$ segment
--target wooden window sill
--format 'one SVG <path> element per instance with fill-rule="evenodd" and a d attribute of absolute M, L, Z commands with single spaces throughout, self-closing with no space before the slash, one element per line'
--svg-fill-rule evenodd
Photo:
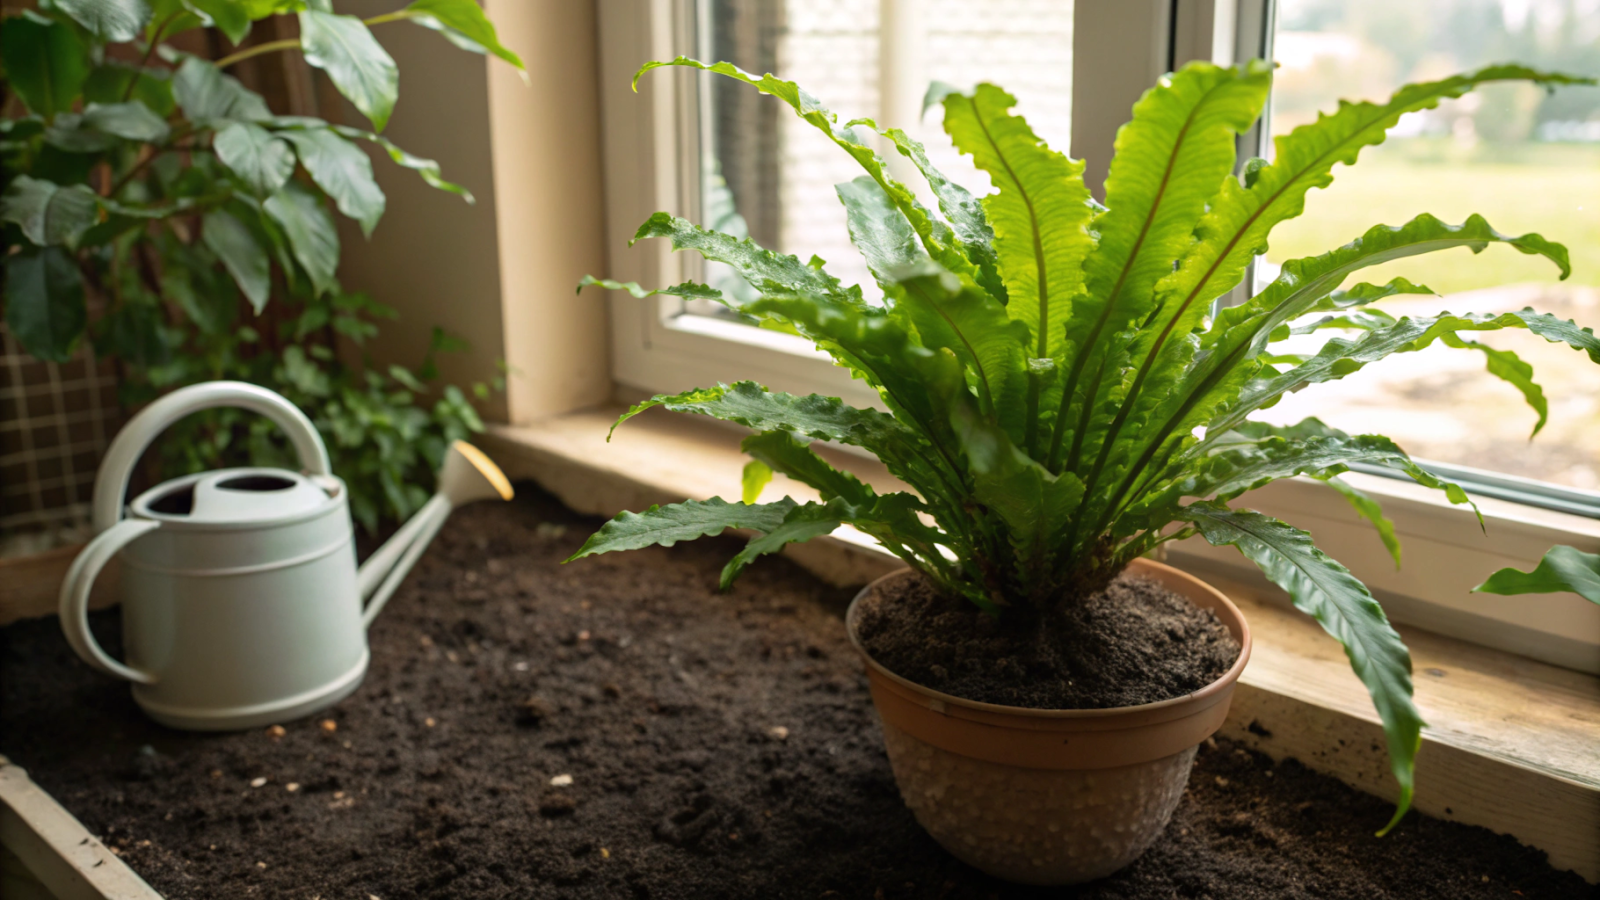
<path fill-rule="evenodd" d="M 1600 721 L 1600 678 L 1413 628 L 1399 626 L 1414 659 L 1417 703 L 1428 725 L 1418 760 L 1416 808 L 1432 816 L 1488 827 L 1546 851 L 1556 868 L 1572 869 L 1591 882 L 1600 881 Z M 1265 580 L 1179 548 L 1168 561 L 1203 576 L 1238 602 L 1251 623 L 1256 645 L 1223 733 L 1277 758 L 1291 757 L 1369 793 L 1393 800 L 1394 788 L 1376 712 L 1338 645 Z M 480 442 L 513 479 L 533 479 L 578 512 L 602 515 L 690 498 L 737 497 L 745 458 L 738 448 L 740 433 L 717 423 L 650 411 L 631 422 L 607 445 L 604 438 L 620 407 L 563 415 L 529 426 L 493 426 Z M 786 555 L 832 584 L 860 584 L 901 564 L 859 533 L 843 529 L 829 537 L 789 546 Z M 886 490 L 898 484 L 877 462 L 823 448 L 835 464 Z M 813 490 L 777 475 L 766 494 L 813 500 Z"/>

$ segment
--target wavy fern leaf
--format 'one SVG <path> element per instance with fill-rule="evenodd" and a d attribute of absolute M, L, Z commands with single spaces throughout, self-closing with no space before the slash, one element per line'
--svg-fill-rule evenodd
<path fill-rule="evenodd" d="M 1075 471 L 1096 404 L 1116 380 L 1104 376 L 1119 371 L 1128 351 L 1123 332 L 1149 315 L 1155 302 L 1154 285 L 1172 272 L 1172 261 L 1181 257 L 1193 240 L 1194 227 L 1235 166 L 1235 138 L 1248 130 L 1260 114 L 1271 83 L 1271 64 L 1257 60 L 1239 68 L 1224 68 L 1201 62 L 1191 63 L 1144 94 L 1133 109 L 1133 117 L 1117 134 L 1114 156 L 1106 179 L 1106 210 L 1095 217 L 1091 229 L 1099 234 L 1098 246 L 1085 263 L 1086 295 L 1075 303 L 1066 333 L 1082 344 L 1069 368 L 1048 462 L 1052 470 L 1063 464 L 1063 437 L 1072 431 L 1064 464 Z"/>
<path fill-rule="evenodd" d="M 749 529 L 765 533 L 777 528 L 796 504 L 788 498 L 774 503 L 755 505 L 733 504 L 714 497 L 706 501 L 689 501 L 663 506 L 653 506 L 642 513 L 622 512 L 589 538 L 566 562 L 600 553 L 637 549 L 654 545 L 671 546 L 680 541 L 719 534 L 727 528 Z"/>
<path fill-rule="evenodd" d="M 1371 695 L 1386 734 L 1392 772 L 1401 789 L 1396 811 L 1384 832 L 1399 822 L 1409 807 L 1414 789 L 1414 760 L 1421 743 L 1422 720 L 1412 700 L 1411 660 L 1407 649 L 1368 590 L 1348 570 L 1315 547 L 1309 534 L 1256 512 L 1231 510 L 1220 504 L 1197 503 L 1182 509 L 1180 519 L 1193 523 L 1210 545 L 1234 545 L 1288 594 L 1295 607 L 1312 616 L 1331 635 L 1343 645 L 1352 667 Z"/>

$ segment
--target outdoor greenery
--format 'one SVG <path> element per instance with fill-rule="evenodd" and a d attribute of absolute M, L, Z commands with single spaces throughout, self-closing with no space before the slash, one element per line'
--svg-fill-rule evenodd
<path fill-rule="evenodd" d="M 805 262 L 659 212 L 639 229 L 637 239 L 660 237 L 735 269 L 759 296 L 740 300 L 693 282 L 653 291 L 590 277 L 583 284 L 723 302 L 745 317 L 801 333 L 877 391 L 887 412 L 853 408 L 832 397 L 779 394 L 749 381 L 651 398 L 622 417 L 658 406 L 748 426 L 744 502 L 688 502 L 620 515 L 591 537 L 574 557 L 696 538 L 734 527 L 758 533 L 722 572 L 724 586 L 756 557 L 849 524 L 877 539 L 939 587 L 998 615 L 1029 617 L 1102 588 L 1135 557 L 1190 535 L 1238 548 L 1342 643 L 1382 718 L 1401 795 L 1396 822 L 1409 804 L 1422 722 L 1413 703 L 1410 655 L 1365 585 L 1315 547 L 1310 534 L 1229 502 L 1275 479 L 1308 474 L 1339 490 L 1376 527 L 1398 562 L 1399 543 L 1376 503 L 1336 477 L 1358 462 L 1391 468 L 1466 504 L 1464 491 L 1429 474 L 1385 436 L 1345 434 L 1313 419 L 1280 428 L 1248 419 L 1292 391 L 1343 377 L 1381 358 L 1434 344 L 1478 351 L 1537 408 L 1544 401 L 1521 359 L 1470 340 L 1471 332 L 1518 327 L 1600 358 L 1600 339 L 1590 330 L 1539 312 L 1395 318 L 1368 305 L 1382 297 L 1430 292 L 1404 279 L 1340 286 L 1361 268 L 1436 250 L 1503 244 L 1569 273 L 1567 249 L 1536 234 L 1505 236 L 1476 214 L 1453 226 L 1426 214 L 1398 226 L 1378 225 L 1331 252 L 1285 262 L 1279 278 L 1241 306 L 1212 305 L 1239 284 L 1275 225 L 1301 214 L 1308 191 L 1330 185 L 1335 164 L 1351 164 L 1403 116 L 1492 81 L 1524 81 L 1548 88 L 1587 80 L 1506 65 L 1403 88 L 1384 103 L 1350 103 L 1276 140 L 1275 160 L 1235 163 L 1235 140 L 1260 117 L 1273 69 L 1262 61 L 1235 68 L 1193 62 L 1145 94 L 1118 135 L 1102 206 L 1083 185 L 1083 164 L 1046 147 L 1012 110 L 1014 98 L 991 84 L 967 94 L 936 86 L 928 103 L 943 103 L 945 130 L 998 189 L 980 201 L 931 167 L 921 146 L 901 131 L 862 119 L 843 124 L 794 83 L 682 58 L 644 66 L 687 65 L 743 81 L 785 102 L 859 162 L 868 174 L 837 187 L 852 237 L 886 297 L 881 307 L 827 273 L 820 258 Z M 1600 603 L 1600 557 L 1558 547 L 1534 574 L 1499 572 L 1482 588 L 1490 591 L 1574 590 Z M 873 453 L 916 492 L 882 494 L 828 464 L 807 445 L 818 439 L 856 445 Z M 858 128 L 877 132 L 919 169 L 939 203 L 936 215 L 898 182 Z M 822 501 L 754 503 L 773 471 L 816 488 Z M 1289 355 L 1273 346 L 1291 335 L 1324 328 L 1355 330 L 1355 338 L 1332 337 L 1315 354 Z"/>
<path fill-rule="evenodd" d="M 352 513 L 370 530 L 383 518 L 404 518 L 422 503 L 447 443 L 483 427 L 462 390 L 446 385 L 431 405 L 420 399 L 436 391 L 433 355 L 464 346 L 439 330 L 420 368 L 349 366 L 333 352 L 341 336 L 361 346 L 394 310 L 361 294 L 343 291 L 336 277 L 341 248 L 330 205 L 370 234 L 386 208 L 362 142 L 373 144 L 431 185 L 473 200 L 466 190 L 443 179 L 437 163 L 411 155 L 380 135 L 398 98 L 398 71 L 368 26 L 405 20 L 439 32 L 458 48 L 495 55 L 520 68 L 474 0 L 418 0 L 396 12 L 364 20 L 334 13 L 328 0 L 47 0 L 0 23 L 7 94 L 0 144 L 4 167 L 5 319 L 25 350 L 44 360 L 66 361 L 87 335 L 98 352 L 123 364 L 122 399 L 132 406 L 185 383 L 238 378 L 279 390 L 309 414 L 329 444 L 334 466 L 351 488 Z M 235 63 L 260 54 L 298 48 L 371 123 L 373 130 L 272 113 L 264 99 L 224 72 Z M 168 468 L 186 472 L 227 463 L 278 464 L 289 459 L 282 437 L 268 421 L 220 409 L 191 417 L 162 445 Z M 281 13 L 298 17 L 299 38 L 256 43 L 213 62 L 178 50 L 166 41 L 187 30 L 212 26 L 238 47 L 258 21 Z M 103 303 L 103 313 L 90 323 L 88 297 Z"/>

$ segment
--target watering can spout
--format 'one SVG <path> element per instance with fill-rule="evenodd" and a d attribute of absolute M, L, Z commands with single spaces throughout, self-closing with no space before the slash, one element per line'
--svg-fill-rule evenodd
<path fill-rule="evenodd" d="M 483 499 L 498 498 L 510 501 L 514 490 L 505 475 L 482 451 L 463 441 L 455 441 L 448 450 L 438 473 L 436 494 L 358 569 L 358 580 L 362 599 L 367 601 L 363 615 L 363 623 L 370 625 L 394 591 L 434 538 L 455 507 Z"/>

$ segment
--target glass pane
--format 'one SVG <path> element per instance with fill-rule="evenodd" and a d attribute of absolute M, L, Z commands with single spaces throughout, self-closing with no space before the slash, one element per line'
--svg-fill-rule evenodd
<path fill-rule="evenodd" d="M 931 80 L 967 88 L 983 80 L 1002 85 L 1020 100 L 1017 108 L 1052 146 L 1066 153 L 1070 135 L 1072 2 L 1061 0 L 702 0 L 699 13 L 704 55 L 758 74 L 771 72 L 801 85 L 845 121 L 862 116 L 902 128 L 927 146 L 931 161 L 951 178 L 981 196 L 992 190 L 986 178 L 954 150 L 942 129 L 937 108 L 918 122 L 918 100 Z M 826 260 L 828 271 L 848 284 L 860 284 L 869 299 L 880 296 L 862 259 L 849 243 L 844 213 L 832 186 L 864 174 L 857 162 L 777 100 L 729 79 L 706 77 L 701 93 L 702 224 L 749 236 L 763 246 L 809 259 L 813 254 Z M 707 280 L 724 291 L 749 292 L 727 269 L 708 265 Z M 926 205 L 937 208 L 917 175 L 901 168 L 896 177 L 918 188 Z M 894 167 L 909 165 L 889 146 L 878 150 Z M 914 98 L 895 110 L 893 96 Z M 883 72 L 884 59 L 897 60 L 893 71 Z M 898 82 L 885 91 L 885 76 Z M 893 22 L 887 35 L 881 23 Z"/>
<path fill-rule="evenodd" d="M 1549 262 L 1495 245 L 1476 256 L 1461 248 L 1366 269 L 1355 280 L 1378 283 L 1403 275 L 1444 295 L 1382 301 L 1380 307 L 1395 315 L 1508 311 L 1530 306 L 1588 326 L 1600 326 L 1600 89 L 1580 87 L 1547 92 L 1522 84 L 1499 84 L 1403 119 L 1384 145 L 1363 151 L 1359 166 L 1336 169 L 1332 187 L 1310 192 L 1304 216 L 1276 229 L 1262 274 L 1270 278 L 1283 260 L 1318 254 L 1352 240 L 1374 224 L 1398 225 L 1425 211 L 1455 224 L 1476 211 L 1502 233 L 1538 232 L 1569 247 L 1574 274 L 1563 283 Z M 1388 434 L 1415 456 L 1589 489 L 1600 489 L 1600 368 L 1577 351 L 1518 331 L 1475 335 L 1484 345 L 1513 351 L 1532 366 L 1549 402 L 1549 422 L 1535 440 L 1528 439 L 1537 417 L 1517 389 L 1487 373 L 1483 353 L 1440 347 L 1390 358 L 1338 382 L 1311 387 L 1262 415 L 1285 424 L 1313 414 L 1346 431 Z M 1434 79 L 1499 61 L 1600 76 L 1600 4 L 1592 0 L 1278 0 L 1275 54 L 1278 63 L 1271 126 L 1280 135 L 1336 106 L 1338 99 L 1381 99 L 1405 82 Z"/>

